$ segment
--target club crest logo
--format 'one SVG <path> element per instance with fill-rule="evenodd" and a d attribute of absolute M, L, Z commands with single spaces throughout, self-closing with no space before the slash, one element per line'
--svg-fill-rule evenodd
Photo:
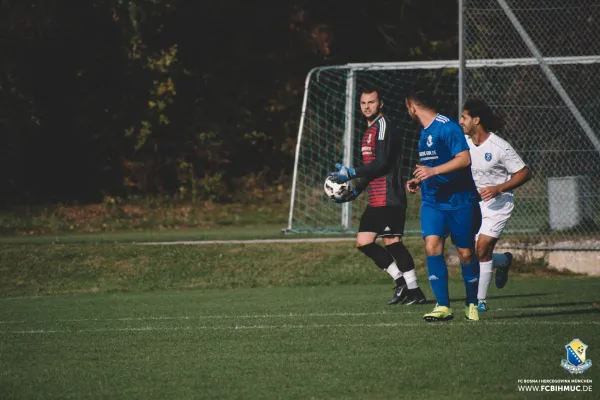
<path fill-rule="evenodd" d="M 427 139 L 427 142 L 426 143 L 428 147 L 431 147 L 433 144 L 433 139 L 431 135 L 429 135 Z"/>
<path fill-rule="evenodd" d="M 567 359 L 561 360 L 561 366 L 572 374 L 581 374 L 592 366 L 592 361 L 586 358 L 586 350 L 588 346 L 584 344 L 581 340 L 576 338 L 566 345 L 565 348 L 567 352 Z"/>
<path fill-rule="evenodd" d="M 367 139 L 367 144 L 370 144 L 372 139 L 372 133 L 370 133 Z"/>
<path fill-rule="evenodd" d="M 485 159 L 488 163 L 489 162 L 492 160 L 492 154 L 490 153 L 485 153 Z"/>

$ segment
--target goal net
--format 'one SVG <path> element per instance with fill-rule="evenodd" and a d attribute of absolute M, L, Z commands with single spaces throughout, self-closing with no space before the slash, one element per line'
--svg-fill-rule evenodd
<path fill-rule="evenodd" d="M 370 87 L 378 89 L 384 102 L 384 114 L 393 121 L 401 135 L 403 175 L 408 178 L 417 162 L 417 149 L 420 127 L 408 117 L 404 102 L 405 94 L 417 84 L 423 83 L 433 90 L 439 104 L 439 112 L 456 119 L 458 109 L 457 96 L 458 63 L 454 61 L 407 63 L 357 64 L 317 68 L 311 71 L 306 80 L 305 94 L 297 143 L 290 212 L 287 231 L 294 232 L 333 232 L 356 231 L 361 213 L 366 205 L 367 197 L 365 193 L 355 201 L 340 205 L 331 202 L 324 194 L 323 185 L 328 172 L 333 171 L 336 163 L 354 166 L 361 165 L 360 141 L 366 128 L 366 122 L 360 111 L 359 99 L 362 88 Z M 406 230 L 408 234 L 419 232 L 419 218 L 420 198 L 409 194 Z"/>
<path fill-rule="evenodd" d="M 596 56 L 546 57 L 544 61 L 568 87 L 573 106 L 568 106 L 546 77 L 535 58 L 522 58 L 467 60 L 464 85 L 465 99 L 474 96 L 486 99 L 505 119 L 506 125 L 500 134 L 510 142 L 533 171 L 534 177 L 530 183 L 517 190 L 517 206 L 505 233 L 522 236 L 535 241 L 558 241 L 570 236 L 598 236 L 600 201 L 598 187 L 600 176 L 600 155 L 590 135 L 576 119 L 573 107 L 579 110 L 593 132 L 600 132 L 600 104 L 594 93 L 600 93 L 600 57 Z M 286 232 L 355 232 L 367 199 L 364 194 L 355 201 L 341 205 L 330 202 L 323 192 L 323 184 L 328 172 L 333 170 L 336 163 L 355 166 L 361 164 L 360 141 L 366 127 L 358 103 L 362 87 L 374 87 L 382 90 L 385 114 L 393 120 L 402 136 L 402 175 L 408 180 L 418 160 L 417 147 L 420 127 L 408 117 L 404 102 L 405 93 L 416 85 L 425 85 L 434 91 L 440 113 L 456 119 L 458 114 L 458 60 L 405 63 L 356 64 L 316 68 L 308 74 L 297 144 L 290 212 Z M 420 234 L 420 196 L 407 194 L 408 202 L 406 235 Z"/>

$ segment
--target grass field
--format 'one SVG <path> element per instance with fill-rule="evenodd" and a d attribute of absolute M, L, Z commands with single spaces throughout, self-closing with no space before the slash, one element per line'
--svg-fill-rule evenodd
<path fill-rule="evenodd" d="M 559 365 L 565 354 L 565 344 L 578 337 L 588 345 L 588 357 L 595 362 L 600 350 L 600 316 L 598 306 L 600 279 L 575 279 L 514 280 L 502 291 L 493 291 L 490 301 L 492 309 L 477 323 L 467 323 L 462 317 L 460 281 L 451 282 L 456 320 L 445 324 L 426 324 L 420 317 L 432 306 L 387 306 L 385 302 L 391 293 L 389 285 L 356 285 L 325 287 L 296 287 L 223 290 L 198 290 L 0 299 L 0 392 L 2 399 L 33 398 L 210 398 L 269 399 L 281 398 L 410 399 L 596 398 L 589 394 L 525 393 L 517 391 L 517 379 L 569 379 L 573 377 Z M 581 377 L 598 381 L 598 368 L 594 366 Z"/>
<path fill-rule="evenodd" d="M 179 245 L 142 246 L 139 241 L 280 237 L 272 226 L 258 228 L 230 227 L 225 229 L 81 234 L 5 237 L 0 240 L 0 399 L 59 398 L 161 399 L 204 398 L 248 399 L 313 398 L 375 399 L 552 398 L 596 398 L 593 393 L 528 393 L 518 391 L 518 379 L 574 379 L 559 363 L 566 357 L 565 345 L 576 337 L 588 345 L 587 357 L 595 362 L 600 358 L 600 279 L 554 272 L 539 263 L 527 265 L 516 259 L 509 284 L 504 290 L 490 289 L 490 309 L 478 323 L 467 323 L 463 316 L 464 289 L 456 267 L 452 267 L 451 293 L 456 320 L 443 324 L 426 324 L 421 317 L 433 307 L 433 303 L 421 306 L 387 306 L 393 282 L 353 248 L 354 243 L 310 243 Z M 414 256 L 420 281 L 430 301 L 432 297 L 426 277 L 422 240 L 408 238 L 407 245 Z M 578 378 L 599 380 L 598 367 L 594 366 Z"/>

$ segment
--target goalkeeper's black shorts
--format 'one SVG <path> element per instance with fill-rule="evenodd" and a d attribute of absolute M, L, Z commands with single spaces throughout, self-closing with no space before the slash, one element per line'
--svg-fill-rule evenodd
<path fill-rule="evenodd" d="M 404 207 L 392 207 L 388 206 L 376 207 L 367 206 L 361 217 L 360 221 L 359 232 L 370 232 L 375 233 L 380 237 L 403 236 L 405 226 L 406 208 Z"/>

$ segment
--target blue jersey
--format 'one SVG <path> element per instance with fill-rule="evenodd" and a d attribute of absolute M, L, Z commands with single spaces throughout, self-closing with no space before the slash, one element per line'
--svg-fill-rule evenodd
<path fill-rule="evenodd" d="M 469 150 L 462 128 L 454 121 L 442 115 L 438 114 L 432 123 L 426 128 L 422 129 L 418 147 L 420 160 L 420 164 L 430 167 L 435 167 L 446 163 L 454 158 L 458 153 Z M 423 182 L 421 187 L 422 201 L 432 205 L 439 209 L 453 210 L 472 205 L 474 200 L 478 197 L 477 191 L 473 180 L 470 166 L 453 172 L 428 178 Z"/>

